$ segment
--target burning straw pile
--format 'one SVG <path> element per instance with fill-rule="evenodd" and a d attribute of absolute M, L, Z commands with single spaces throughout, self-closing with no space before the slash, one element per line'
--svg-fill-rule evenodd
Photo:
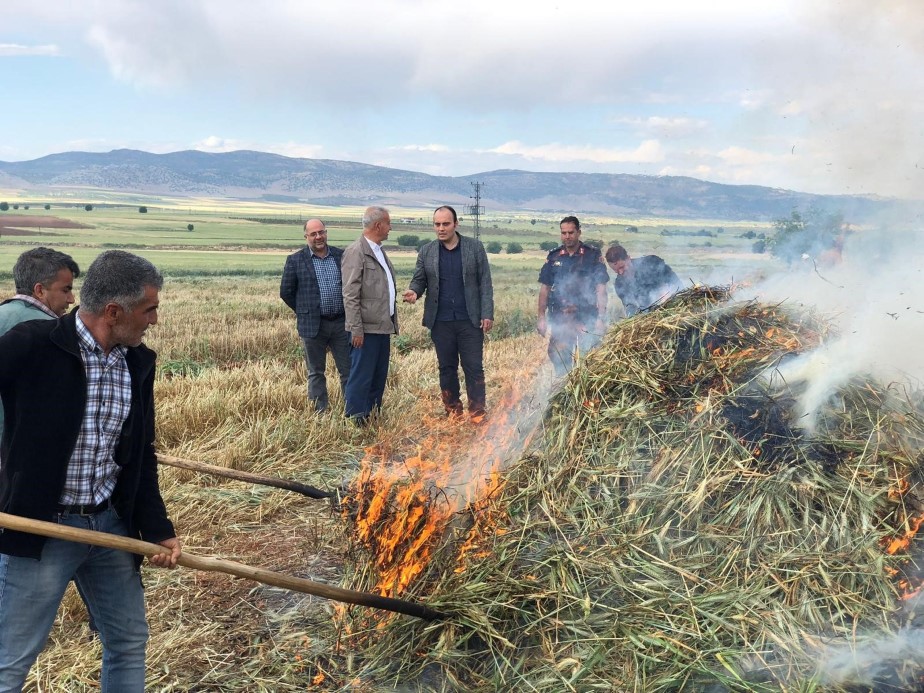
<path fill-rule="evenodd" d="M 620 323 L 570 377 L 551 403 L 529 453 L 506 470 L 487 498 L 459 514 L 401 596 L 417 598 L 450 617 L 430 623 L 349 612 L 342 619 L 345 649 L 355 653 L 337 665 L 345 681 L 422 690 L 610 691 L 865 690 L 835 679 L 821 666 L 828 648 L 854 643 L 864 634 L 891 632 L 900 626 L 904 536 L 916 524 L 921 442 L 924 432 L 920 406 L 901 390 L 855 381 L 830 401 L 810 436 L 790 412 L 800 384 L 773 385 L 766 377 L 780 362 L 812 348 L 824 338 L 824 327 L 811 318 L 757 303 L 729 303 L 723 289 L 691 289 L 651 312 Z M 376 584 L 374 559 L 366 558 L 352 577 Z"/>

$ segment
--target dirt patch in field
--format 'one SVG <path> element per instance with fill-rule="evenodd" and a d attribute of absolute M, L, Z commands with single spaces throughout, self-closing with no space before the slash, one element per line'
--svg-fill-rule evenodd
<path fill-rule="evenodd" d="M 12 228 L 0 225 L 0 236 L 56 236 L 61 234 L 52 232 L 38 231 L 33 231 L 25 229 Z"/>
<path fill-rule="evenodd" d="M 53 216 L 3 215 L 0 219 L 0 234 L 11 236 L 29 236 L 38 235 L 43 232 L 29 230 L 34 228 L 45 229 L 82 229 L 93 228 L 92 226 L 81 224 L 73 221 Z"/>

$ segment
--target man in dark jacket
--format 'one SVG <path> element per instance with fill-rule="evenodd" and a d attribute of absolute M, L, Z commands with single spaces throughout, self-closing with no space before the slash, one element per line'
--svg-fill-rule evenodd
<path fill-rule="evenodd" d="M 307 246 L 287 258 L 280 286 L 280 298 L 296 313 L 298 334 L 302 340 L 308 376 L 308 395 L 319 412 L 326 410 L 329 404 L 326 376 L 327 350 L 331 352 L 340 375 L 341 389 L 344 393 L 350 370 L 350 342 L 345 327 L 341 267 L 342 250 L 328 245 L 326 226 L 318 219 L 310 219 L 304 227 Z"/>
<path fill-rule="evenodd" d="M 607 250 L 605 255 L 607 263 L 617 275 L 614 281 L 615 292 L 622 302 L 627 317 L 634 315 L 643 309 L 658 303 L 672 295 L 682 288 L 682 284 L 676 274 L 663 259 L 655 255 L 644 256 L 633 260 L 624 247 L 614 242 Z"/>
<path fill-rule="evenodd" d="M 483 359 L 484 336 L 493 327 L 493 288 L 487 255 L 481 242 L 459 235 L 456 211 L 451 206 L 443 206 L 435 210 L 433 220 L 437 239 L 423 246 L 419 251 L 415 271 L 409 287 L 402 296 L 406 302 L 413 303 L 426 292 L 422 325 L 430 329 L 437 355 L 442 402 L 448 414 L 462 414 L 458 371 L 460 361 L 465 378 L 469 412 L 475 419 L 485 414 L 486 392 Z"/>
<path fill-rule="evenodd" d="M 0 468 L 0 510 L 8 514 L 161 543 L 165 551 L 149 560 L 158 566 L 174 567 L 180 554 L 180 544 L 159 493 L 155 449 L 153 388 L 156 355 L 141 343 L 146 329 L 156 323 L 162 277 L 149 261 L 122 251 L 106 251 L 91 264 L 83 284 L 79 308 L 57 321 L 35 321 L 19 324 L 0 339 L 0 393 L 6 414 L 0 447 L 4 464 Z M 0 691 L 19 690 L 33 662 L 45 644 L 68 581 L 76 578 L 98 629 L 103 647 L 101 690 L 112 693 L 143 691 L 147 628 L 138 558 L 125 552 L 6 530 L 0 533 Z"/>
<path fill-rule="evenodd" d="M 74 302 L 73 286 L 74 280 L 80 273 L 78 265 L 71 256 L 49 248 L 39 247 L 22 252 L 12 269 L 17 294 L 0 304 L 0 337 L 19 323 L 38 319 L 52 320 L 61 317 Z M 0 404 L 0 432 L 3 426 L 3 410 Z"/>
<path fill-rule="evenodd" d="M 557 376 L 565 374 L 573 366 L 575 351 L 584 352 L 591 348 L 602 338 L 607 305 L 606 287 L 608 276 L 599 250 L 580 241 L 581 231 L 579 219 L 567 215 L 560 223 L 562 245 L 548 253 L 546 261 L 540 271 L 537 328 L 540 335 L 550 335 L 548 353 Z"/>

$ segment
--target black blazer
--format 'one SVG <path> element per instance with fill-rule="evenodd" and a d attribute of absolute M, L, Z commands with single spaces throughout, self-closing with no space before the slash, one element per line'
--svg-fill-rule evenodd
<path fill-rule="evenodd" d="M 4 426 L 0 443 L 0 508 L 3 512 L 45 521 L 53 520 L 64 484 L 67 466 L 77 439 L 86 407 L 87 391 L 85 368 L 79 352 L 75 309 L 60 319 L 21 323 L 0 338 L 0 392 L 5 412 Z M 112 499 L 115 509 L 128 527 L 130 536 L 156 543 L 175 536 L 173 525 L 168 518 L 158 485 L 158 472 L 154 444 L 154 409 L 153 388 L 156 354 L 144 345 L 127 348 L 126 360 L 131 379 L 131 406 L 115 452 L 115 460 L 121 468 Z M 45 539 L 28 533 L 0 530 L 0 553 L 39 558 Z"/>
<path fill-rule="evenodd" d="M 280 285 L 280 297 L 297 315 L 297 330 L 300 337 L 304 339 L 317 337 L 320 325 L 321 302 L 317 276 L 312 262 L 310 250 L 307 246 L 287 257 Z M 335 260 L 339 272 L 341 268 L 343 250 L 329 245 L 328 250 Z"/>
<path fill-rule="evenodd" d="M 479 327 L 482 319 L 494 319 L 493 287 L 489 262 L 483 245 L 479 240 L 459 235 L 465 298 L 469 318 L 475 327 Z M 426 295 L 422 323 L 431 330 L 435 324 L 439 301 L 439 240 L 434 240 L 424 245 L 419 251 L 415 271 L 409 286 L 418 296 Z"/>

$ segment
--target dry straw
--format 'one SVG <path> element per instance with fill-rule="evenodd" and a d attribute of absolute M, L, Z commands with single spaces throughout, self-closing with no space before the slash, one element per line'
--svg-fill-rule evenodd
<path fill-rule="evenodd" d="M 360 691 L 375 686 L 441 691 L 768 691 L 849 690 L 822 677 L 819 659 L 827 644 L 856 642 L 859 633 L 890 632 L 899 626 L 896 609 L 901 597 L 894 571 L 905 559 L 882 548 L 903 531 L 918 508 L 912 507 L 924 427 L 919 408 L 901 389 L 854 381 L 830 401 L 813 438 L 803 433 L 789 412 L 799 384 L 771 390 L 763 376 L 782 360 L 819 344 L 825 333 L 821 323 L 780 306 L 729 302 L 723 289 L 692 289 L 650 312 L 620 323 L 570 376 L 552 401 L 533 450 L 511 467 L 493 497 L 461 514 L 421 576 L 402 597 L 418 599 L 452 616 L 447 622 L 427 623 L 349 610 L 341 615 L 340 655 L 323 660 L 326 672 Z M 357 550 L 358 562 L 346 579 L 353 588 L 369 588 L 377 583 L 373 560 Z"/>

